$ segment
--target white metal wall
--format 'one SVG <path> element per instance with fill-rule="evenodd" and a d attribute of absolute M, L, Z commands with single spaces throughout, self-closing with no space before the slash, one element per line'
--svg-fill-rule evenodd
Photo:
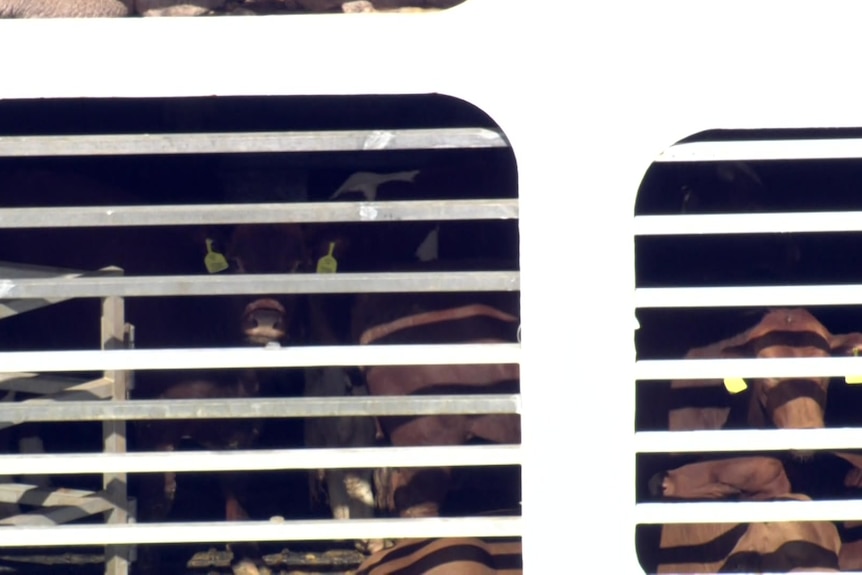
<path fill-rule="evenodd" d="M 560 556 L 579 558 L 584 568 L 619 573 L 638 573 L 632 536 L 635 520 L 644 516 L 633 506 L 634 453 L 637 443 L 631 431 L 634 375 L 645 375 L 650 366 L 634 364 L 632 212 L 636 190 L 649 164 L 674 141 L 706 129 L 731 128 L 862 126 L 855 58 L 861 48 L 854 5 L 840 2 L 640 2 L 562 3 L 549 0 L 469 0 L 464 6 L 424 19 L 405 15 L 286 18 L 87 22 L 0 22 L 0 53 L 5 54 L 0 97 L 155 96 L 221 94 L 320 94 L 441 92 L 463 98 L 488 112 L 508 135 L 519 163 L 523 341 L 521 350 L 525 463 L 524 474 L 525 564 L 528 572 L 560 572 Z M 804 303 L 809 294 L 787 294 L 783 304 Z M 843 372 L 846 364 L 824 359 L 826 369 Z M 572 529 L 548 529 L 549 523 L 563 521 Z"/>

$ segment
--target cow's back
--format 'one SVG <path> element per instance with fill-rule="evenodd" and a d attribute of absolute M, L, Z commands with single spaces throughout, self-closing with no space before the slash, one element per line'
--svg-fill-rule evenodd
<path fill-rule="evenodd" d="M 833 572 L 839 571 L 838 559 L 841 548 L 841 541 L 836 526 L 830 522 L 797 522 L 734 524 L 671 524 L 662 526 L 659 557 L 657 573 L 773 572 L 812 571 Z M 810 500 L 807 496 L 799 494 L 789 494 L 777 499 Z"/>
<path fill-rule="evenodd" d="M 517 540 L 485 540 L 474 538 L 440 538 L 438 539 L 410 539 L 398 541 L 395 546 L 371 555 L 356 571 L 354 575 L 393 575 L 397 573 L 421 573 L 425 575 L 515 575 L 523 573 L 521 542 Z"/>

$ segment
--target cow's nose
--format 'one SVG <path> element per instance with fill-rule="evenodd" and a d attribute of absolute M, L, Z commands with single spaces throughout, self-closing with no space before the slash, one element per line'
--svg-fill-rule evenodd
<path fill-rule="evenodd" d="M 243 316 L 242 327 L 248 341 L 254 344 L 266 345 L 271 342 L 283 340 L 286 336 L 285 308 L 276 301 L 268 298 L 255 301 L 248 305 Z"/>
<path fill-rule="evenodd" d="M 282 314 L 275 310 L 267 309 L 260 309 L 250 313 L 249 320 L 250 326 L 251 328 L 282 330 L 283 328 L 283 318 Z"/>

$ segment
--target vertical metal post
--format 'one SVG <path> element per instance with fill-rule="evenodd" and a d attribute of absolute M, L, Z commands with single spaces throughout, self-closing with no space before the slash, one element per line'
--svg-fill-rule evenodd
<path fill-rule="evenodd" d="M 102 308 L 101 329 L 102 337 L 101 348 L 105 350 L 123 348 L 127 346 L 126 330 L 123 298 L 114 296 L 102 298 Z M 105 514 L 107 524 L 123 524 L 128 522 L 129 518 L 127 480 L 127 473 L 112 473 L 103 475 L 103 487 L 115 507 Z M 103 426 L 104 453 L 125 453 L 127 448 L 126 421 L 104 421 Z M 105 549 L 105 575 L 128 575 L 129 569 L 130 545 L 108 545 Z M 129 372 L 125 370 L 105 371 L 105 378 L 112 382 L 112 401 L 123 401 L 128 398 L 129 382 Z"/>

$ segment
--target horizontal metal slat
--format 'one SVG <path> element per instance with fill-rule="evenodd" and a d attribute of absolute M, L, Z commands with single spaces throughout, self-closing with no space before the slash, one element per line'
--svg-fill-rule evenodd
<path fill-rule="evenodd" d="M 862 158 L 862 138 L 835 138 L 813 139 L 750 140 L 691 142 L 677 144 L 660 153 L 655 162 L 685 162 L 730 161 L 786 160 L 839 159 Z"/>
<path fill-rule="evenodd" d="M 828 500 L 808 501 L 777 501 L 759 502 L 739 501 L 727 502 L 643 503 L 635 505 L 635 520 L 637 524 L 722 523 L 771 522 L 782 521 L 838 521 L 849 520 L 858 521 L 862 514 L 862 499 L 833 501 Z"/>
<path fill-rule="evenodd" d="M 104 545 L 178 543 L 200 543 L 225 541 L 240 542 L 336 540 L 431 537 L 508 537 L 521 536 L 523 529 L 523 518 L 516 516 L 493 517 L 365 519 L 335 520 L 306 520 L 286 521 L 276 518 L 269 521 L 204 522 L 184 523 L 143 523 L 112 525 L 29 526 L 13 529 L 4 529 L 4 537 L 0 539 L 0 547 Z"/>
<path fill-rule="evenodd" d="M 521 413 L 520 395 L 472 395 L 446 396 L 398 397 L 392 396 L 358 397 L 233 398 L 225 399 L 163 400 L 132 400 L 119 402 L 97 401 L 68 401 L 60 403 L 0 403 L 0 428 L 3 421 L 22 422 L 45 421 L 95 421 L 224 418 L 248 418 L 411 415 L 436 414 L 512 414 Z"/>
<path fill-rule="evenodd" d="M 790 160 L 862 158 L 862 138 L 833 138 L 827 139 L 738 140 L 731 141 L 691 142 L 677 144 L 660 153 L 655 162 L 696 162 L 729 161 Z"/>
<path fill-rule="evenodd" d="M 0 208 L 0 228 L 43 228 L 137 226 L 249 224 L 277 223 L 419 221 L 518 219 L 518 199 L 468 199 L 438 201 L 425 200 L 381 202 L 314 202 L 190 205 L 134 206 L 74 206 L 59 208 Z"/>
<path fill-rule="evenodd" d="M 128 134 L 29 136 L 0 136 L 0 157 L 63 156 L 105 156 L 155 154 L 255 153 L 266 152 L 394 151 L 399 150 L 508 147 L 508 143 L 502 134 L 489 128 L 461 128 L 279 132 L 247 132 L 164 134 Z"/>
<path fill-rule="evenodd" d="M 781 358 L 735 359 L 643 360 L 635 361 L 635 378 L 639 380 L 701 379 L 721 379 L 731 377 L 749 378 L 780 377 L 851 376 L 862 375 L 862 357 L 830 357 L 828 358 Z"/>
<path fill-rule="evenodd" d="M 862 428 L 829 428 L 825 429 L 763 429 L 741 430 L 708 430 L 661 432 L 635 432 L 635 451 L 639 453 L 681 453 L 777 451 L 793 449 L 800 450 L 848 450 L 859 449 L 862 444 Z"/>
<path fill-rule="evenodd" d="M 856 211 L 840 212 L 765 213 L 713 214 L 693 214 L 638 216 L 634 217 L 634 232 L 636 236 L 657 236 L 680 235 L 786 233 L 835 232 L 862 231 L 862 212 Z"/>
<path fill-rule="evenodd" d="M 373 293 L 467 291 L 516 291 L 520 289 L 520 273 L 516 271 L 494 271 L 452 272 L 432 272 L 352 273 L 326 274 L 248 274 L 226 275 L 149 276 L 144 279 L 130 276 L 116 277 L 45 278 L 33 279 L 0 279 L 0 298 L 33 298 L 64 299 L 82 297 L 122 296 L 126 297 L 180 295 L 190 296 L 211 295 L 312 293 Z"/>
<path fill-rule="evenodd" d="M 802 286 L 712 287 L 636 288 L 635 293 L 635 304 L 636 308 L 753 307 L 862 305 L 862 285 L 804 285 Z"/>
<path fill-rule="evenodd" d="M 0 470 L 11 475 L 133 473 L 170 471 L 185 472 L 297 470 L 331 468 L 424 467 L 502 465 L 521 465 L 523 453 L 520 445 L 494 445 L 307 449 L 280 449 L 160 452 L 97 453 L 0 454 Z"/>
<path fill-rule="evenodd" d="M 210 368 L 351 366 L 390 365 L 446 365 L 513 364 L 520 363 L 521 344 L 488 343 L 480 344 L 378 345 L 356 346 L 323 346 L 212 348 L 190 349 L 137 349 L 25 352 L 0 352 L 0 363 L 4 370 L 27 372 L 40 370 L 44 372 L 179 369 Z"/>

